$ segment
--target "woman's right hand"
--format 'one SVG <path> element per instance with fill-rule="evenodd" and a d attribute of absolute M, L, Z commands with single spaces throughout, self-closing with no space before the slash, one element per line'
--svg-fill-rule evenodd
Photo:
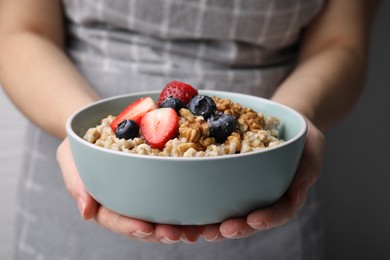
<path fill-rule="evenodd" d="M 57 149 L 57 160 L 61 169 L 63 177 L 67 190 L 76 201 L 82 218 L 85 220 L 91 220 L 100 225 L 114 232 L 134 239 L 151 242 L 159 242 L 167 244 L 172 244 L 181 241 L 188 243 L 195 243 L 198 239 L 202 231 L 202 227 L 192 226 L 181 226 L 158 224 L 143 221 L 123 216 L 114 212 L 99 204 L 87 191 L 79 175 L 74 162 L 68 139 L 66 137 Z"/>

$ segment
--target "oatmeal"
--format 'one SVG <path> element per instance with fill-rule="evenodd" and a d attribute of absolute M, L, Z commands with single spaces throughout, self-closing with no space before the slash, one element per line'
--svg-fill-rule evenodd
<path fill-rule="evenodd" d="M 249 108 L 244 107 L 225 98 L 211 97 L 215 104 L 215 113 L 219 115 L 229 115 L 236 120 L 233 131 L 227 137 L 224 141 L 217 141 L 215 137 L 211 134 L 210 121 L 201 115 L 195 115 L 187 108 L 183 107 L 178 110 L 178 122 L 177 133 L 175 137 L 167 141 L 162 149 L 153 148 L 142 135 L 142 131 L 137 137 L 126 139 L 117 137 L 111 126 L 116 117 L 110 115 L 103 119 L 100 124 L 95 127 L 89 129 L 83 137 L 86 141 L 105 148 L 135 154 L 177 157 L 196 157 L 217 156 L 231 154 L 244 153 L 264 149 L 275 146 L 283 142 L 278 136 L 278 128 L 279 122 L 278 118 L 270 116 L 266 116 Z"/>

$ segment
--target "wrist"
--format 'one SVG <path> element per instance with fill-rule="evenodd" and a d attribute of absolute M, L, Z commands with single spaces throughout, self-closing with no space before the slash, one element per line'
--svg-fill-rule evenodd
<path fill-rule="evenodd" d="M 304 102 L 301 100 L 284 97 L 283 97 L 279 95 L 271 98 L 271 100 L 278 103 L 286 106 L 292 109 L 293 109 L 302 115 L 305 119 L 310 121 L 311 122 L 315 122 L 315 114 L 314 110 L 308 103 Z"/>

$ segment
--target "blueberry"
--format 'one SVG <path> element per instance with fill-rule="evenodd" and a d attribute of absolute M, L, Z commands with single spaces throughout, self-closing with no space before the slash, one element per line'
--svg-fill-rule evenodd
<path fill-rule="evenodd" d="M 172 97 L 174 96 L 169 96 L 169 97 L 162 101 L 160 105 L 161 109 L 163 107 L 168 107 L 173 108 L 179 115 L 179 112 L 181 108 L 185 108 L 185 104 L 180 99 L 176 98 Z"/>
<path fill-rule="evenodd" d="M 216 105 L 212 98 L 208 96 L 204 95 L 198 95 L 196 96 L 192 97 L 187 106 L 187 107 L 193 114 L 198 116 L 202 116 L 206 119 L 210 117 L 211 115 L 215 113 L 216 109 Z"/>
<path fill-rule="evenodd" d="M 127 140 L 130 139 L 137 137 L 139 133 L 139 125 L 133 120 L 129 120 L 125 119 L 117 126 L 115 135 L 116 135 L 117 138 L 121 139 L 123 138 Z"/>
<path fill-rule="evenodd" d="M 226 114 L 217 114 L 215 115 L 210 117 L 207 121 L 210 126 L 210 136 L 215 138 L 216 142 L 221 143 L 223 143 L 231 134 L 231 133 L 237 129 L 237 122 L 234 116 Z"/>

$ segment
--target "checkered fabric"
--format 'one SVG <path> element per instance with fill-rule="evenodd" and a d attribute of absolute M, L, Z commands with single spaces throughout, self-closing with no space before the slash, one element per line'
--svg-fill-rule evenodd
<path fill-rule="evenodd" d="M 120 73 L 124 71 L 136 75 L 151 75 L 168 80 L 172 78 L 185 80 L 197 84 L 201 88 L 226 89 L 265 96 L 271 95 L 275 88 L 283 79 L 289 70 L 296 55 L 297 40 L 302 30 L 318 12 L 322 5 L 322 0 L 279 1 L 257 0 L 123 0 L 116 1 L 100 0 L 64 0 L 66 13 L 70 23 L 71 49 L 75 60 L 85 67 Z M 261 85 L 262 91 L 258 91 Z"/>

